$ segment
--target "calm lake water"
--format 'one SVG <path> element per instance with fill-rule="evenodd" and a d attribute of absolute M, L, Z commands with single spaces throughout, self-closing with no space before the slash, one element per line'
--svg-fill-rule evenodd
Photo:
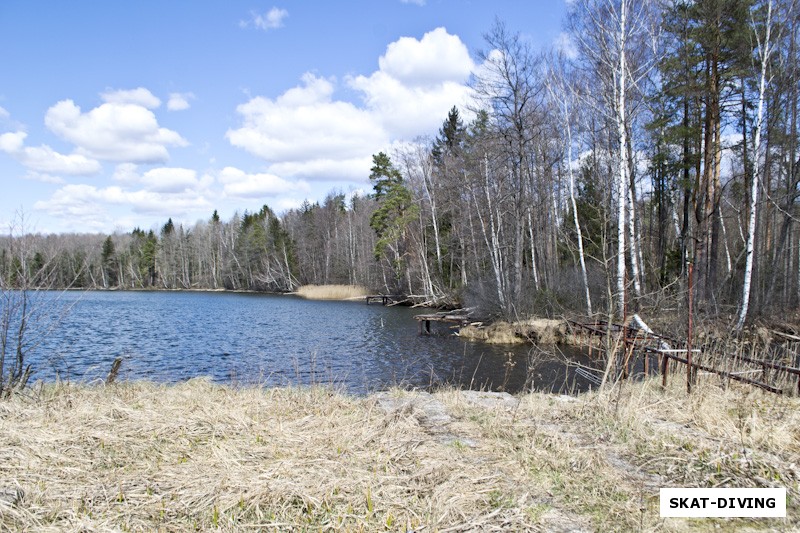
<path fill-rule="evenodd" d="M 589 386 L 564 361 L 551 361 L 546 351 L 528 346 L 495 346 L 465 341 L 453 335 L 444 324 L 434 324 L 435 335 L 420 336 L 413 316 L 425 310 L 350 302 L 309 301 L 290 296 L 205 292 L 59 292 L 60 307 L 71 306 L 63 319 L 29 359 L 36 371 L 34 378 L 50 381 L 58 377 L 80 382 L 104 379 L 115 357 L 124 357 L 120 378 L 175 382 L 205 375 L 220 383 L 277 385 L 300 384 L 334 385 L 357 395 L 393 386 L 428 387 L 449 384 L 476 389 L 517 391 L 528 389 L 564 391 L 570 389 L 583 390 Z M 583 359 L 580 354 L 559 352 L 559 356 Z"/>

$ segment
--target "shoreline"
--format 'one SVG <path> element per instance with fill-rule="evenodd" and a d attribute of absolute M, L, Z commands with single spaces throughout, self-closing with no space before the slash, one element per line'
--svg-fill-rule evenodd
<path fill-rule="evenodd" d="M 201 292 L 224 293 L 237 293 L 254 294 L 277 295 L 296 294 L 289 292 L 279 292 L 259 291 L 247 289 L 203 288 L 136 288 L 118 288 L 120 287 L 106 288 L 99 287 L 95 288 L 87 288 L 71 287 L 69 288 L 63 288 L 47 289 L 45 290 L 56 292 L 64 291 L 75 292 L 97 291 L 98 292 Z"/>
<path fill-rule="evenodd" d="M 309 300 L 354 301 L 363 300 L 365 296 L 355 296 L 343 298 L 314 298 L 303 296 L 299 290 L 282 292 L 272 291 L 263 291 L 247 289 L 207 288 L 157 288 L 153 287 L 145 288 L 126 288 L 116 287 L 104 288 L 100 287 L 92 288 L 86 288 L 71 287 L 65 288 L 43 289 L 48 291 L 55 292 L 67 291 L 68 292 L 85 292 L 89 291 L 106 292 L 154 292 L 174 293 L 185 292 L 211 293 L 252 294 L 276 296 L 295 296 Z"/>
<path fill-rule="evenodd" d="M 261 389 L 215 385 L 201 378 L 173 385 L 132 382 L 93 386 L 64 384 L 38 385 L 0 404 L 0 529 L 189 529 L 292 528 L 366 530 L 455 529 L 706 531 L 744 527 L 784 529 L 800 527 L 800 444 L 795 433 L 800 424 L 800 399 L 761 394 L 744 388 L 721 389 L 711 380 L 703 380 L 691 397 L 679 384 L 663 392 L 657 382 L 620 383 L 607 391 L 567 397 L 532 392 L 516 396 L 445 389 L 432 393 L 396 390 L 356 398 L 321 387 Z M 658 487 L 711 486 L 786 486 L 788 495 L 787 519 L 661 519 L 658 510 Z"/>

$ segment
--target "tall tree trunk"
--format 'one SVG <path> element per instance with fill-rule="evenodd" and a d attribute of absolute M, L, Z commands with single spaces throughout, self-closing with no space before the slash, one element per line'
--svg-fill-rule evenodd
<path fill-rule="evenodd" d="M 626 118 L 626 94 L 627 86 L 626 81 L 627 73 L 625 44 L 626 46 L 627 0 L 622 0 L 621 5 L 617 42 L 619 58 L 618 70 L 616 74 L 618 86 L 617 93 L 616 117 L 619 155 L 619 163 L 617 185 L 618 200 L 617 225 L 617 276 L 618 310 L 621 317 L 625 314 L 626 240 L 625 230 L 626 222 L 626 190 L 628 186 L 628 160 Z"/>
<path fill-rule="evenodd" d="M 540 284 L 537 266 L 536 263 L 536 245 L 534 235 L 534 231 L 531 211 L 529 208 L 527 214 L 529 232 L 530 244 L 532 274 L 533 276 L 535 289 L 538 291 L 540 288 Z"/>
<path fill-rule="evenodd" d="M 637 297 L 641 296 L 642 292 L 642 284 L 641 284 L 644 268 L 644 263 L 641 251 L 641 241 L 636 222 L 636 186 L 635 159 L 633 156 L 633 146 L 634 142 L 632 132 L 628 134 L 628 178 L 629 184 L 627 197 L 628 205 L 629 256 L 630 254 L 631 274 L 632 280 L 634 287 L 634 292 Z"/>
<path fill-rule="evenodd" d="M 574 177 L 572 167 L 572 139 L 569 115 L 566 102 L 564 103 L 565 113 L 565 123 L 567 135 L 567 166 L 569 182 L 570 198 L 573 214 L 573 220 L 577 235 L 579 258 L 586 299 L 587 311 L 587 315 L 592 315 L 592 305 L 585 259 L 582 232 L 577 210 L 577 205 L 575 195 Z"/>
<path fill-rule="evenodd" d="M 759 87 L 759 96 L 754 137 L 753 170 L 747 243 L 746 248 L 746 262 L 742 293 L 742 302 L 738 319 L 735 329 L 739 331 L 743 328 L 748 312 L 751 290 L 751 283 L 754 261 L 755 234 L 758 196 L 759 189 L 758 185 L 760 170 L 759 165 L 760 161 L 761 139 L 764 101 L 766 92 L 767 67 L 771 53 L 770 43 L 771 27 L 772 0 L 767 1 L 767 13 L 766 34 L 762 44 L 756 29 L 756 38 L 758 39 L 761 59 L 761 67 Z"/>

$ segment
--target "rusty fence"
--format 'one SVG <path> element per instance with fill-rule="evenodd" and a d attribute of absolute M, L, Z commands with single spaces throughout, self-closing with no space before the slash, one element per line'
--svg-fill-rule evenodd
<path fill-rule="evenodd" d="M 617 359 L 614 364 L 620 378 L 630 378 L 632 365 L 641 357 L 643 374 L 649 376 L 655 373 L 662 375 L 662 384 L 666 388 L 670 374 L 678 373 L 680 368 L 685 369 L 687 389 L 690 393 L 699 372 L 715 375 L 726 381 L 733 380 L 777 394 L 793 393 L 800 395 L 800 345 L 790 346 L 781 345 L 775 346 L 768 352 L 772 359 L 760 359 L 739 354 L 724 354 L 698 347 L 692 347 L 690 343 L 651 332 L 633 326 L 607 322 L 584 323 L 568 319 L 574 333 L 588 348 L 590 359 L 607 350 Z M 604 338 L 614 343 L 610 351 L 596 346 L 592 338 Z M 787 360 L 793 364 L 783 364 Z"/>

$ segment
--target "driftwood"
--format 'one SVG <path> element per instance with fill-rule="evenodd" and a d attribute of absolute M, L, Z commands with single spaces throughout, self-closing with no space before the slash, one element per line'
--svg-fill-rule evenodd
<path fill-rule="evenodd" d="M 106 385 L 110 385 L 113 384 L 118 376 L 121 365 L 123 360 L 121 357 L 117 357 L 113 362 L 110 370 L 105 382 Z"/>
<path fill-rule="evenodd" d="M 782 337 L 788 340 L 795 341 L 800 341 L 800 336 L 798 336 L 782 332 L 775 330 L 771 330 L 771 333 L 778 336 Z"/>

